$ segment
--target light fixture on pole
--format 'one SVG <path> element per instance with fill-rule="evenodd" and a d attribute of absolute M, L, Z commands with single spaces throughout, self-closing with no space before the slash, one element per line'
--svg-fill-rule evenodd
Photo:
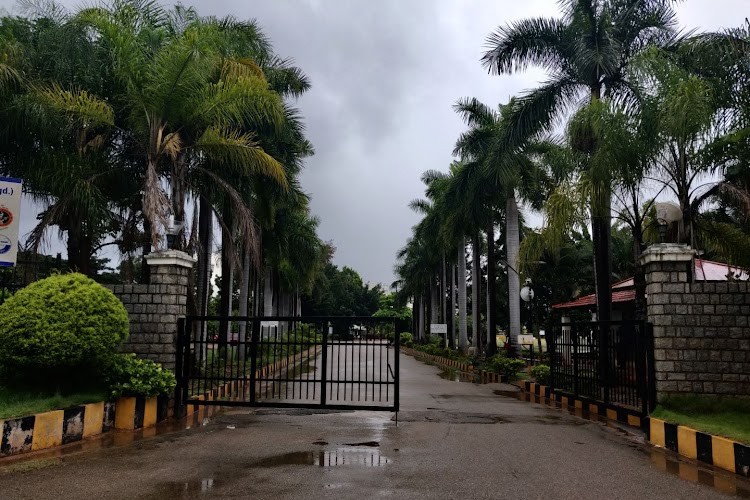
<path fill-rule="evenodd" d="M 660 243 L 665 243 L 669 226 L 669 225 L 682 219 L 682 213 L 680 207 L 674 203 L 670 202 L 660 202 L 655 203 L 656 221 L 659 233 Z"/>
<path fill-rule="evenodd" d="M 169 223 L 165 230 L 166 234 L 167 244 L 167 249 L 175 249 L 177 242 L 177 237 L 181 231 L 184 225 L 183 221 L 175 221 L 173 216 L 169 216 Z"/>
<path fill-rule="evenodd" d="M 532 280 L 528 277 L 525 281 L 525 285 L 520 291 L 520 297 L 524 302 L 528 303 L 534 299 L 534 291 L 531 287 Z"/>

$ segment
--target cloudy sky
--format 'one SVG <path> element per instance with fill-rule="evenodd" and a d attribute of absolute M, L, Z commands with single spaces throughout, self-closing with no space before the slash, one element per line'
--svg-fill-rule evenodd
<path fill-rule="evenodd" d="M 335 264 L 355 267 L 367 282 L 391 284 L 396 251 L 404 244 L 418 218 L 407 206 L 409 200 L 423 196 L 420 174 L 427 169 L 447 170 L 455 140 L 464 127 L 450 106 L 459 98 L 472 96 L 494 106 L 545 78 L 542 72 L 533 69 L 514 76 L 489 76 L 479 63 L 486 36 L 500 25 L 529 16 L 557 16 L 557 0 L 341 0 L 275 0 L 271 1 L 183 0 L 183 4 L 195 6 L 201 14 L 228 15 L 259 20 L 280 55 L 293 58 L 312 80 L 312 88 L 297 104 L 306 118 L 308 133 L 317 154 L 308 160 L 302 180 L 304 189 L 312 195 L 312 211 L 321 218 L 320 236 L 336 245 Z M 738 25 L 748 15 L 748 0 L 686 0 L 677 8 L 684 27 L 709 30 Z M 15 10 L 16 0 L 0 0 L 0 9 Z M 27 217 L 21 231 L 30 229 L 34 217 Z M 76 0 L 62 0 L 63 5 L 76 6 L 82 3 Z"/>

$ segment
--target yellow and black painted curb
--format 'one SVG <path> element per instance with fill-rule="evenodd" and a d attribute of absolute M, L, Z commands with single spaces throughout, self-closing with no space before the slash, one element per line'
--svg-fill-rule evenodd
<path fill-rule="evenodd" d="M 0 428 L 2 432 L 0 439 L 0 456 L 13 455 L 25 452 L 41 450 L 75 442 L 113 430 L 133 430 L 155 426 L 157 422 L 168 418 L 168 398 L 121 398 L 115 401 L 92 403 L 61 410 L 55 410 L 24 417 L 7 419 L 0 421 Z"/>
<path fill-rule="evenodd" d="M 424 361 L 441 366 L 452 368 L 464 372 L 474 372 L 477 376 L 477 381 L 483 384 L 490 383 L 501 383 L 505 382 L 504 377 L 498 373 L 481 370 L 476 370 L 474 366 L 439 356 L 428 354 L 415 349 L 405 347 L 401 347 L 401 351 L 405 354 L 409 355 L 421 361 Z"/>
<path fill-rule="evenodd" d="M 750 477 L 750 446 L 725 438 L 701 432 L 685 426 L 670 423 L 650 416 L 647 431 L 649 442 L 655 446 L 665 448 L 684 456 L 743 476 Z"/>
<path fill-rule="evenodd" d="M 520 381 L 519 386 L 531 395 L 538 396 L 541 403 L 560 408 L 564 407 L 572 409 L 577 409 L 587 412 L 592 415 L 598 415 L 606 418 L 612 421 L 616 421 L 632 427 L 644 428 L 645 420 L 637 411 L 611 405 L 607 405 L 603 402 L 595 401 L 584 398 L 570 396 L 555 393 L 550 387 L 530 381 Z"/>

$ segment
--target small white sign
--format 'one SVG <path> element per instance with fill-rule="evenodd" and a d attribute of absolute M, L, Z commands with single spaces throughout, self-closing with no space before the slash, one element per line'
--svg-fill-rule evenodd
<path fill-rule="evenodd" d="M 17 259 L 19 224 L 20 226 L 20 212 L 22 188 L 22 180 L 14 178 L 0 177 L 0 267 L 10 267 L 15 266 Z"/>
<path fill-rule="evenodd" d="M 430 324 L 430 333 L 433 334 L 447 334 L 447 324 Z"/>

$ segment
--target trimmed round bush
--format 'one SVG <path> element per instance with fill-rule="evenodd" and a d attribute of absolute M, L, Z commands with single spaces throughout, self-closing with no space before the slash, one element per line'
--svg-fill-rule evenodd
<path fill-rule="evenodd" d="M 80 380 L 110 362 L 119 345 L 128 337 L 128 318 L 124 306 L 112 292 L 82 274 L 72 273 L 52 276 L 33 283 L 19 291 L 0 306 L 0 369 L 5 379 L 28 385 L 41 385 L 58 388 L 75 379 Z"/>

